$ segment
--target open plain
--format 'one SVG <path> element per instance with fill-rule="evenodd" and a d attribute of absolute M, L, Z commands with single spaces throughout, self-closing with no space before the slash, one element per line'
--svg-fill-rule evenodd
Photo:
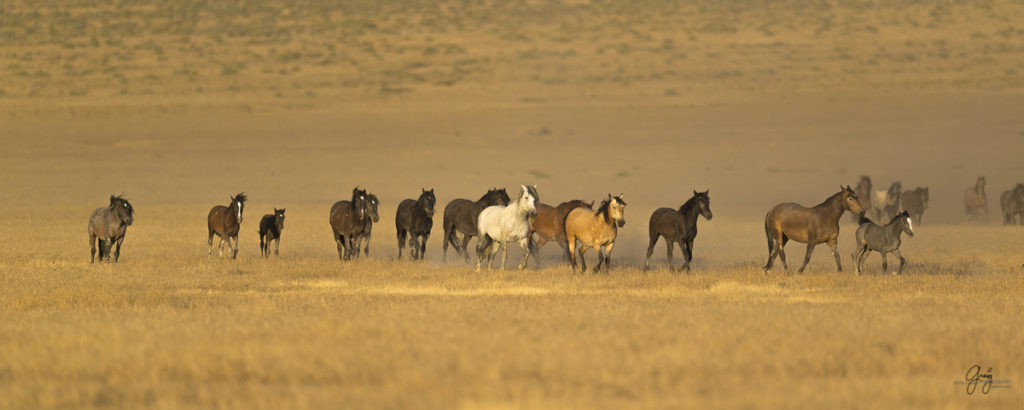
<path fill-rule="evenodd" d="M 1024 297 L 1024 227 L 1002 227 L 998 195 L 1024 179 L 1024 5 L 1014 1 L 914 2 L 693 1 L 689 2 L 350 2 L 329 6 L 300 1 L 195 2 L 185 1 L 85 1 L 71 3 L 15 1 L 0 4 L 0 211 L 0 408 L 721 408 L 1012 408 L 1024 401 Z M 628 204 L 609 273 L 572 275 L 552 243 L 526 271 L 475 271 L 451 250 L 443 261 L 440 228 L 443 205 L 453 198 L 476 199 L 490 187 L 505 187 L 514 196 L 520 184 L 537 184 L 542 203 L 624 194 Z M 859 277 L 850 258 L 856 225 L 844 215 L 839 245 L 844 270 L 838 274 L 826 246 L 818 246 L 807 272 L 761 271 L 766 259 L 764 212 L 780 201 L 813 205 L 868 174 L 878 190 L 899 179 L 905 188 L 930 186 L 930 206 L 901 248 L 909 263 L 900 277 L 882 271 L 874 253 Z M 713 219 L 700 221 L 691 273 L 666 270 L 664 241 L 656 245 L 653 271 L 642 271 L 649 215 L 658 207 L 678 207 L 696 191 L 710 190 Z M 381 221 L 374 226 L 370 258 L 339 262 L 328 222 L 328 209 L 358 184 L 381 197 Z M 439 204 L 425 262 L 395 261 L 394 207 L 423 188 L 435 188 Z M 90 264 L 86 228 L 90 213 L 123 191 L 137 212 L 117 264 Z M 238 191 L 248 194 L 237 261 L 207 257 L 206 214 Z M 275 207 L 288 209 L 278 258 L 260 259 L 256 224 Z M 962 192 L 981 175 L 988 179 L 988 218 L 967 219 Z M 967 395 L 964 374 L 975 364 L 1011 386 Z M 787 248 L 794 270 L 805 246 L 791 243 Z"/>

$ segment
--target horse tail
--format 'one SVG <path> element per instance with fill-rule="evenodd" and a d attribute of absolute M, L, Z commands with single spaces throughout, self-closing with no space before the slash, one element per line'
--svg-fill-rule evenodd
<path fill-rule="evenodd" d="M 571 209 L 563 215 L 560 227 L 562 235 L 562 239 L 566 248 L 568 248 L 568 244 L 569 244 L 566 224 L 569 216 L 575 209 Z"/>
<path fill-rule="evenodd" d="M 774 243 L 773 240 L 768 222 L 768 218 L 766 218 L 765 225 L 765 232 L 767 241 L 767 245 L 769 254 L 772 252 Z"/>

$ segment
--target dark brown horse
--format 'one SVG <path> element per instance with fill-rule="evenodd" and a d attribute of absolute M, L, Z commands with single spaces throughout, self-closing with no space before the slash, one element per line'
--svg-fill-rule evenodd
<path fill-rule="evenodd" d="M 922 224 L 923 213 L 927 209 L 929 202 L 929 187 L 919 187 L 912 190 L 905 191 L 901 197 L 901 203 L 903 210 L 907 211 L 913 220 L 917 220 L 919 225 Z"/>
<path fill-rule="evenodd" d="M 652 214 L 649 224 L 649 245 L 647 251 L 644 269 L 648 269 L 650 260 L 659 237 L 664 235 L 667 246 L 667 258 L 669 269 L 672 269 L 673 249 L 673 244 L 678 243 L 683 253 L 685 263 L 679 268 L 684 270 L 689 271 L 693 253 L 693 245 L 697 232 L 697 226 L 698 214 L 708 220 L 712 218 L 709 195 L 709 191 L 701 192 L 694 191 L 694 196 L 688 200 L 677 210 L 669 208 L 660 208 Z"/>
<path fill-rule="evenodd" d="M 568 248 L 565 237 L 563 222 L 567 214 L 575 208 L 584 207 L 592 209 L 594 202 L 587 203 L 579 199 L 563 202 L 554 207 L 544 204 L 537 203 L 537 216 L 530 221 L 530 250 L 535 261 L 538 261 L 537 257 L 537 253 L 547 242 L 552 241 L 558 244 L 563 250 L 563 255 L 566 261 L 569 256 Z M 534 241 L 534 233 L 538 238 Z"/>
<path fill-rule="evenodd" d="M 426 246 L 432 227 L 432 218 L 435 211 L 436 200 L 433 189 L 429 190 L 423 189 L 417 200 L 405 199 L 398 206 L 395 219 L 398 243 L 398 258 L 401 259 L 407 236 L 410 248 L 410 255 L 413 260 L 422 259 L 425 255 Z"/>
<path fill-rule="evenodd" d="M 352 192 L 351 201 L 339 201 L 333 204 L 330 210 L 329 220 L 337 246 L 340 260 L 348 260 L 357 255 L 359 251 L 356 237 L 361 236 L 366 229 L 367 223 L 371 218 L 368 212 L 369 197 L 366 190 L 355 187 Z"/>
<path fill-rule="evenodd" d="M 842 271 L 839 253 L 837 251 L 837 240 L 839 233 L 839 220 L 845 210 L 863 216 L 863 209 L 855 192 L 848 186 L 813 208 L 807 208 L 794 203 L 781 203 L 772 208 L 765 216 L 765 228 L 769 254 L 767 263 L 764 268 L 766 275 L 770 270 L 776 256 L 780 258 L 784 267 L 788 271 L 784 248 L 787 242 L 791 240 L 807 244 L 807 248 L 804 261 L 798 272 L 802 273 L 809 261 L 814 248 L 817 244 L 828 243 L 836 262 L 837 271 Z"/>
<path fill-rule="evenodd" d="M 231 255 L 232 259 L 236 258 L 238 251 L 238 235 L 243 217 L 244 204 L 247 199 L 244 193 L 240 193 L 230 198 L 231 202 L 228 206 L 218 205 L 213 207 L 208 214 L 208 242 L 209 246 L 208 257 L 212 255 L 212 247 L 213 237 L 216 233 L 220 238 L 219 247 L 219 257 L 223 258 L 223 245 L 226 240 L 232 253 Z M 234 245 L 231 244 L 231 238 L 234 238 Z"/>
<path fill-rule="evenodd" d="M 378 211 L 379 201 L 376 195 L 368 192 L 367 199 L 367 214 L 365 222 L 365 226 L 362 232 L 354 236 L 354 239 L 356 243 L 354 256 L 358 258 L 360 254 L 358 249 L 362 246 L 365 254 L 367 257 L 369 255 L 373 224 L 379 221 L 379 215 Z M 364 241 L 365 245 L 361 245 Z"/>
<path fill-rule="evenodd" d="M 964 190 L 963 199 L 966 213 L 969 218 L 979 218 L 983 210 L 986 220 L 988 216 L 987 205 L 987 196 L 985 190 L 986 182 L 984 176 L 980 176 L 977 180 L 975 185 Z"/>
<path fill-rule="evenodd" d="M 465 257 L 466 264 L 470 263 L 470 258 L 467 249 L 469 240 L 478 235 L 477 219 L 481 211 L 487 207 L 496 205 L 507 206 L 511 201 L 505 189 L 492 188 L 478 200 L 474 202 L 466 199 L 454 199 L 446 205 L 443 218 L 443 260 L 446 259 L 446 255 L 449 244 L 455 247 L 456 251 Z M 463 239 L 459 241 L 458 234 L 463 234 Z"/>
<path fill-rule="evenodd" d="M 872 212 L 872 205 L 871 201 L 872 197 L 872 190 L 873 186 L 870 176 L 862 175 L 859 180 L 857 186 L 853 189 L 857 195 L 862 208 L 865 212 L 867 214 Z M 859 217 L 858 215 L 853 215 L 853 221 L 858 221 Z"/>
<path fill-rule="evenodd" d="M 280 256 L 278 252 L 281 234 L 284 227 L 285 209 L 280 209 L 274 208 L 273 214 L 266 214 L 260 219 L 259 232 L 261 255 L 267 259 L 270 255 L 269 246 L 272 241 L 276 241 L 274 252 L 275 256 Z"/>
<path fill-rule="evenodd" d="M 1006 191 L 1001 195 L 1000 202 L 1004 221 L 1004 225 L 1013 225 L 1017 223 L 1017 216 L 1020 215 L 1020 225 L 1024 225 L 1024 184 L 1018 183 L 1013 189 Z"/>
<path fill-rule="evenodd" d="M 95 261 L 98 244 L 100 261 L 111 261 L 111 247 L 116 241 L 116 248 L 113 255 L 113 262 L 118 262 L 120 249 L 125 238 L 127 227 L 133 224 L 134 210 L 131 204 L 121 196 L 111 196 L 109 206 L 97 208 L 91 215 L 88 227 L 91 256 L 90 264 Z"/>

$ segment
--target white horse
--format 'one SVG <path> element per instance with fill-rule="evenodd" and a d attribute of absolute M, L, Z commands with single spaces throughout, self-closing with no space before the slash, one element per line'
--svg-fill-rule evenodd
<path fill-rule="evenodd" d="M 501 269 L 504 269 L 507 256 L 506 244 L 512 242 L 518 242 L 523 250 L 523 260 L 518 269 L 525 269 L 529 255 L 528 241 L 530 228 L 529 220 L 537 215 L 536 204 L 539 200 L 535 184 L 531 186 L 521 185 L 522 189 L 516 200 L 506 206 L 496 205 L 485 208 L 479 215 L 477 223 L 478 235 L 477 254 L 478 258 L 477 271 L 481 269 L 482 264 L 486 258 L 486 262 L 489 269 L 499 246 L 502 252 Z"/>

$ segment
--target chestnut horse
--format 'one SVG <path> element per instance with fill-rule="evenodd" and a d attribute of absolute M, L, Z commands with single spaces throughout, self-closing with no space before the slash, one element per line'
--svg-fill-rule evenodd
<path fill-rule="evenodd" d="M 813 249 L 819 243 L 828 243 L 836 262 L 837 271 L 842 271 L 839 253 L 837 251 L 837 241 L 839 233 L 839 220 L 845 210 L 862 216 L 864 211 L 855 192 L 848 185 L 816 207 L 807 208 L 792 202 L 778 204 L 767 213 L 765 219 L 765 229 L 769 254 L 767 263 L 764 267 L 765 275 L 770 271 L 776 256 L 780 258 L 784 267 L 788 271 L 784 248 L 787 242 L 791 240 L 807 244 L 807 248 L 804 261 L 798 272 L 802 273 L 809 262 Z"/>
<path fill-rule="evenodd" d="M 218 205 L 213 207 L 208 214 L 208 242 L 209 246 L 208 257 L 212 256 L 212 241 L 215 234 L 220 237 L 219 248 L 219 257 L 223 258 L 223 246 L 225 241 L 227 241 L 231 254 L 232 259 L 236 258 L 238 251 L 238 235 L 242 221 L 244 206 L 247 198 L 244 193 L 240 193 L 230 198 L 231 202 L 228 206 Z M 231 239 L 234 238 L 234 245 L 232 246 Z"/>
<path fill-rule="evenodd" d="M 538 262 L 537 253 L 547 242 L 552 241 L 556 243 L 563 249 L 564 257 L 567 261 L 569 255 L 565 237 L 563 222 L 566 215 L 574 209 L 581 207 L 592 209 L 594 202 L 587 203 L 579 199 L 563 202 L 554 207 L 546 204 L 537 203 L 537 216 L 530 221 L 530 250 L 534 260 Z M 538 238 L 534 241 L 534 233 Z"/>

